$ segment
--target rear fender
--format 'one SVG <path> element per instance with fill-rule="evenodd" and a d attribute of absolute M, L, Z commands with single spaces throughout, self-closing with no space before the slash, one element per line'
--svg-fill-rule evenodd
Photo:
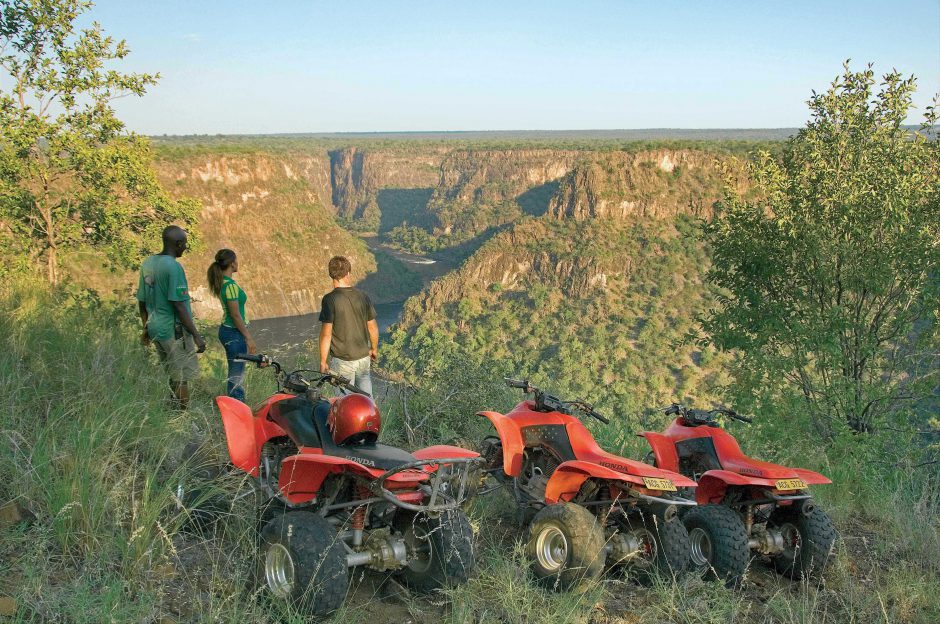
<path fill-rule="evenodd" d="M 279 479 L 279 489 L 291 504 L 309 503 L 315 499 L 327 475 L 349 471 L 371 479 L 375 478 L 377 473 L 357 463 L 343 458 L 328 455 L 303 453 L 286 458 L 282 463 Z M 384 471 L 376 471 L 380 474 Z"/>
<path fill-rule="evenodd" d="M 427 460 L 434 459 L 451 460 L 459 458 L 473 458 L 480 457 L 479 453 L 459 447 L 447 445 L 436 445 L 415 451 L 411 454 L 418 460 Z M 436 464 L 429 464 L 422 467 L 427 472 L 436 472 L 441 465 Z"/>
<path fill-rule="evenodd" d="M 576 495 L 585 481 L 591 478 L 595 478 L 610 481 L 619 481 L 640 485 L 644 484 L 641 478 L 612 470 L 594 463 L 577 460 L 565 462 L 558 466 L 550 478 L 546 486 L 545 497 L 545 503 L 554 504 L 560 500 L 569 501 Z"/>
<path fill-rule="evenodd" d="M 766 486 L 771 483 L 767 480 L 749 477 L 734 472 L 723 470 L 712 470 L 706 472 L 699 478 L 696 493 L 696 500 L 698 504 L 721 503 L 728 487 L 753 485 L 758 486 Z"/>
<path fill-rule="evenodd" d="M 638 435 L 645 438 L 649 444 L 653 452 L 655 459 L 657 468 L 668 470 L 674 472 L 679 472 L 679 461 L 674 442 L 669 438 L 661 433 L 651 432 L 644 432 Z"/>
<path fill-rule="evenodd" d="M 479 453 L 459 447 L 447 445 L 437 445 L 413 451 L 412 455 L 419 460 L 434 459 L 459 458 L 466 458 L 479 457 Z"/>
<path fill-rule="evenodd" d="M 820 484 L 830 484 L 833 482 L 823 475 L 809 470 L 793 468 L 793 471 L 805 482 L 809 485 Z"/>
<path fill-rule="evenodd" d="M 521 472 L 523 457 L 524 444 L 521 432 L 517 424 L 509 418 L 500 413 L 487 411 L 476 414 L 488 418 L 495 428 L 502 444 L 504 472 L 511 477 L 517 477 Z"/>

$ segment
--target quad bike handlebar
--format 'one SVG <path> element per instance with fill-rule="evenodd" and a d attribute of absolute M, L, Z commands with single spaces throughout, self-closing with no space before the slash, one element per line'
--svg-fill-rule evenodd
<path fill-rule="evenodd" d="M 310 369 L 299 369 L 289 373 L 285 373 L 283 367 L 271 357 L 265 354 L 238 354 L 235 359 L 254 363 L 260 368 L 270 366 L 274 368 L 279 391 L 283 389 L 295 393 L 302 394 L 313 388 L 318 389 L 326 384 L 355 393 L 370 396 L 366 391 L 351 383 L 349 379 L 333 373 L 324 373 Z M 308 379 L 300 373 L 312 373 L 315 379 Z"/>
<path fill-rule="evenodd" d="M 555 411 L 570 415 L 583 414 L 594 418 L 605 424 L 609 424 L 610 420 L 593 409 L 593 405 L 581 399 L 565 400 L 547 393 L 532 385 L 526 380 L 517 380 L 506 377 L 505 381 L 508 387 L 522 389 L 525 394 L 535 394 L 536 411 Z"/>
<path fill-rule="evenodd" d="M 695 426 L 701 425 L 714 426 L 718 426 L 717 420 L 717 416 L 721 415 L 736 420 L 750 424 L 754 421 L 752 418 L 741 415 L 729 408 L 723 407 L 717 407 L 711 410 L 706 410 L 689 408 L 678 403 L 674 403 L 661 410 L 667 415 L 678 415 L 690 425 Z"/>

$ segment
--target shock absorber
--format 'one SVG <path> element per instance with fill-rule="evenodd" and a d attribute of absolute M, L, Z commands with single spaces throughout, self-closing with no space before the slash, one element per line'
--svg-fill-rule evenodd
<path fill-rule="evenodd" d="M 352 542 L 355 547 L 361 546 L 363 542 L 363 536 L 368 504 L 363 504 L 356 508 L 351 517 L 351 528 L 353 533 Z M 367 487 L 357 484 L 356 489 L 356 496 L 361 499 L 365 500 L 371 497 L 371 492 Z"/>

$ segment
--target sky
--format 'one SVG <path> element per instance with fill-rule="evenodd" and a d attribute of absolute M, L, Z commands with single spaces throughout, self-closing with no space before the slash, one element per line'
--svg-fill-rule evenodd
<path fill-rule="evenodd" d="M 98 0 L 86 17 L 98 21 L 109 34 L 126 39 L 132 54 L 117 66 L 123 71 L 160 72 L 161 80 L 142 98 L 122 98 L 114 105 L 130 129 L 145 134 L 241 134 L 323 132 L 799 127 L 809 118 L 806 103 L 813 89 L 822 91 L 840 73 L 847 58 L 857 70 L 872 62 L 878 76 L 893 69 L 918 77 L 916 122 L 940 87 L 940 0 L 737 2 L 648 1 L 492 2 L 320 1 Z"/>

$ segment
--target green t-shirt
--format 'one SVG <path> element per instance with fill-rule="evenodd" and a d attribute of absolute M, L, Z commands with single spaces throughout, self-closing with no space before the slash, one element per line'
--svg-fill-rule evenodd
<path fill-rule="evenodd" d="M 174 326 L 177 321 L 177 315 L 172 302 L 183 302 L 188 312 L 192 315 L 187 281 L 184 269 L 174 257 L 163 255 L 154 255 L 147 258 L 141 266 L 139 283 L 136 295 L 137 300 L 145 303 L 148 314 L 147 326 L 150 337 L 156 340 L 168 340 L 174 338 Z"/>
<path fill-rule="evenodd" d="M 224 275 L 220 295 L 224 315 L 222 324 L 232 328 L 237 328 L 231 316 L 227 302 L 230 301 L 237 301 L 239 314 L 246 325 L 249 323 L 245 313 L 245 305 L 247 298 L 245 291 L 231 278 Z"/>

